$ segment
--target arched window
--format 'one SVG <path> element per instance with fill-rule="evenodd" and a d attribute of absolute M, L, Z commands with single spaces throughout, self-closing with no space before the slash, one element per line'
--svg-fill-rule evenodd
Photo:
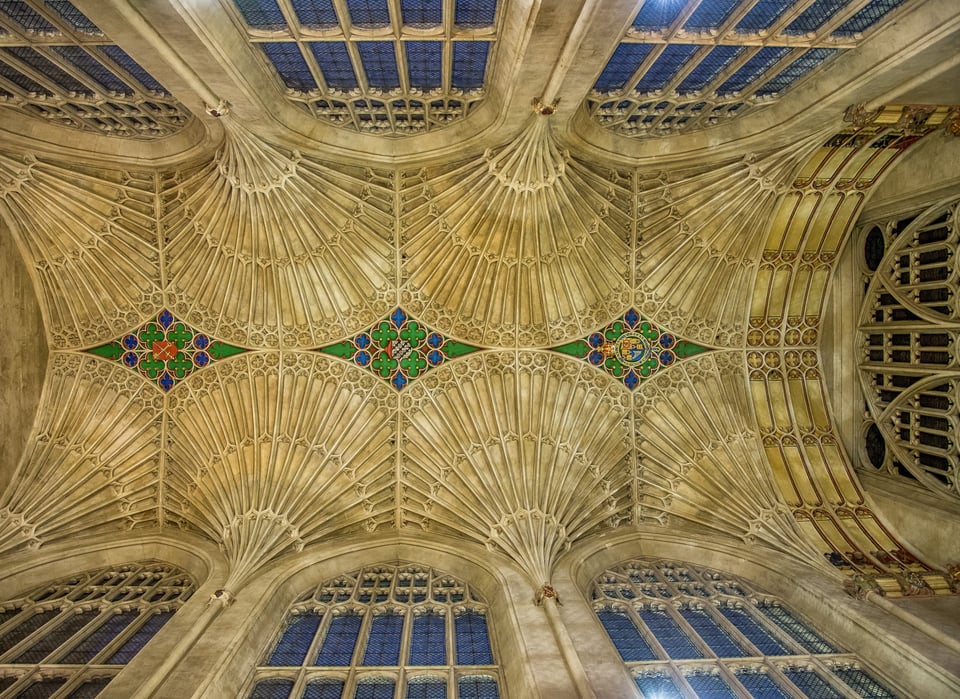
<path fill-rule="evenodd" d="M 143 648 L 194 591 L 194 581 L 183 571 L 163 563 L 139 562 L 92 571 L 38 588 L 21 598 L 0 602 L 0 698 L 38 698 L 50 697 L 78 699 L 97 696 L 120 670 Z"/>
<path fill-rule="evenodd" d="M 712 570 L 675 562 L 643 559 L 631 561 L 604 572 L 593 584 L 591 594 L 594 609 L 645 698 L 663 699 L 692 696 L 720 699 L 742 696 L 787 699 L 796 693 L 818 699 L 839 699 L 853 694 L 877 699 L 897 696 L 867 671 L 856 656 L 845 652 L 775 598 L 751 588 L 746 582 Z"/>
<path fill-rule="evenodd" d="M 960 310 L 957 305 L 958 281 L 957 249 L 960 235 L 956 217 L 958 201 L 937 204 L 916 216 L 892 219 L 857 232 L 864 253 L 861 265 L 866 291 L 860 313 L 859 326 L 861 346 L 860 375 L 871 419 L 863 428 L 861 462 L 881 471 L 915 478 L 936 492 L 960 496 L 960 485 L 957 435 L 960 430 L 960 381 L 958 375 L 957 341 L 960 336 Z"/>
<path fill-rule="evenodd" d="M 257 670 L 250 699 L 286 699 L 290 697 L 316 699 L 498 699 L 500 676 L 488 630 L 485 604 L 468 585 L 444 573 L 422 566 L 399 564 L 370 567 L 327 581 L 297 600 L 288 613 L 281 633 Z"/>

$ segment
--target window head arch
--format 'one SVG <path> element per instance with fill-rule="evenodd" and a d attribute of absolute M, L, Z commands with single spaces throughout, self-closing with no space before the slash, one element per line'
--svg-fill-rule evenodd
<path fill-rule="evenodd" d="M 673 561 L 644 558 L 628 561 L 605 571 L 591 583 L 590 596 L 595 612 L 643 695 L 660 699 L 688 696 L 708 696 L 716 699 L 750 696 L 778 699 L 799 695 L 820 698 L 846 697 L 852 692 L 864 697 L 891 698 L 897 696 L 863 666 L 861 660 L 833 643 L 776 597 L 762 592 L 742 579 L 707 568 Z"/>
<path fill-rule="evenodd" d="M 434 568 L 406 563 L 373 565 L 326 581 L 299 597 L 288 611 L 282 628 L 256 671 L 250 699 L 285 699 L 292 697 L 379 699 L 498 699 L 501 678 L 489 632 L 486 603 L 467 583 Z"/>
<path fill-rule="evenodd" d="M 96 697 L 193 594 L 195 581 L 183 570 L 160 562 L 146 561 L 92 570 L 39 587 L 18 598 L 0 601 L 0 697 Z"/>
<path fill-rule="evenodd" d="M 917 479 L 934 492 L 960 497 L 960 461 L 956 436 L 960 422 L 960 382 L 957 378 L 960 317 L 957 301 L 960 272 L 957 261 L 960 227 L 957 223 L 958 199 L 943 203 L 939 203 L 914 216 L 893 218 L 858 232 L 864 255 L 863 279 L 866 290 L 859 317 L 860 377 L 871 420 L 862 427 L 862 462 L 882 471 Z"/>

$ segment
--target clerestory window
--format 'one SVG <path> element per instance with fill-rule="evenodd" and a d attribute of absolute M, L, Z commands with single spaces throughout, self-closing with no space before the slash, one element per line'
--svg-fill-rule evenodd
<path fill-rule="evenodd" d="M 134 658 L 192 594 L 195 584 L 191 577 L 180 569 L 159 562 L 139 562 L 91 571 L 37 588 L 22 597 L 0 602 L 0 698 L 5 699 L 84 699 L 97 696 L 122 669 Z"/>
<path fill-rule="evenodd" d="M 604 572 L 592 584 L 591 597 L 595 612 L 621 656 L 644 698 L 669 699 L 698 696 L 722 699 L 750 696 L 775 699 L 803 696 L 819 699 L 838 699 L 855 696 L 883 699 L 897 696 L 864 667 L 858 656 L 844 651 L 773 596 L 762 593 L 738 578 L 697 566 L 661 560 L 643 559 L 629 561 Z"/>
<path fill-rule="evenodd" d="M 486 604 L 466 583 L 429 567 L 403 564 L 373 566 L 329 580 L 299 598 L 288 612 L 282 629 L 256 673 L 249 699 L 347 699 L 499 699 L 500 674 L 488 628 Z"/>

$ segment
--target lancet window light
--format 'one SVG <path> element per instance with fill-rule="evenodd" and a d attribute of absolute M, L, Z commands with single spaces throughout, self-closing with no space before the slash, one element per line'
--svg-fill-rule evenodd
<path fill-rule="evenodd" d="M 496 32 L 497 0 L 252 0 L 233 0 L 251 41 L 260 47 L 285 86 L 288 99 L 318 119 L 333 125 L 366 133 L 391 136 L 410 135 L 434 130 L 469 116 L 484 97 L 484 85 Z"/>
<path fill-rule="evenodd" d="M 91 571 L 38 588 L 20 598 L 0 602 L 0 697 L 63 698 L 82 699 L 97 696 L 123 668 L 171 618 L 194 591 L 194 581 L 183 571 L 163 563 L 139 562 Z"/>
<path fill-rule="evenodd" d="M 285 699 L 289 697 L 379 699 L 499 699 L 500 673 L 489 634 L 485 604 L 466 583 L 431 568 L 408 564 L 373 566 L 329 580 L 299 598 L 288 612 L 282 631 L 257 670 L 249 699 Z"/>
<path fill-rule="evenodd" d="M 15 108 L 45 122 L 114 137 L 145 139 L 164 137 L 178 131 L 188 123 L 190 114 L 164 87 L 117 45 L 113 44 L 96 25 L 67 0 L 17 0 L 0 3 L 0 105 Z"/>
<path fill-rule="evenodd" d="M 908 0 L 670 0 L 650 0 L 642 4 L 632 24 L 604 68 L 585 104 L 596 123 L 621 135 L 632 137 L 655 137 L 718 124 L 744 114 L 782 94 L 820 64 L 859 44 L 863 37 Z"/>
<path fill-rule="evenodd" d="M 957 223 L 958 199 L 939 203 L 914 216 L 894 218 L 861 229 L 858 234 L 863 253 L 862 262 L 866 292 L 860 314 L 861 382 L 871 418 L 863 427 L 863 452 L 861 462 L 881 471 L 915 478 L 933 491 L 960 497 L 957 436 L 960 432 L 960 370 L 956 351 L 960 328 L 960 310 L 957 305 L 958 285 L 957 247 L 960 234 Z"/>
<path fill-rule="evenodd" d="M 771 595 L 763 594 L 741 579 L 701 567 L 661 560 L 643 559 L 630 561 L 606 571 L 593 582 L 591 594 L 595 611 L 644 696 L 662 699 L 689 696 L 706 696 L 717 699 L 751 696 L 773 699 L 803 696 L 819 699 L 837 699 L 853 697 L 891 698 L 897 696 L 864 667 L 856 655 L 844 652 Z"/>

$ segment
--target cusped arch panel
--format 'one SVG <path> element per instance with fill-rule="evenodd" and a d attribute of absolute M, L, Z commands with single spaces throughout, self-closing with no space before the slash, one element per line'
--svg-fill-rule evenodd
<path fill-rule="evenodd" d="M 363 168 L 335 167 L 261 141 L 227 117 L 225 143 L 212 161 L 192 169 L 165 174 L 161 189 L 162 216 L 171 306 L 175 314 L 236 345 L 264 348 L 310 348 L 340 338 L 386 314 L 394 302 L 393 176 Z"/>
<path fill-rule="evenodd" d="M 153 387 L 121 367 L 92 357 L 62 352 L 53 356 L 33 437 L 9 488 L 0 499 L 0 552 L 24 545 L 33 548 L 50 541 L 78 535 L 134 526 L 155 521 L 158 502 L 159 439 L 162 417 L 163 398 Z"/>
<path fill-rule="evenodd" d="M 401 398 L 402 426 L 401 516 L 405 524 L 456 533 L 511 556 L 525 571 L 535 585 L 548 581 L 557 557 L 588 532 L 629 522 L 632 470 L 628 464 L 630 395 L 622 386 L 582 363 L 546 352 L 484 352 L 448 365 L 409 388 Z"/>
<path fill-rule="evenodd" d="M 230 580 L 235 584 L 272 557 L 334 534 L 365 529 L 371 531 L 393 519 L 395 452 L 393 444 L 396 398 L 389 386 L 361 370 L 314 353 L 257 352 L 234 357 L 188 378 L 171 393 L 165 503 L 168 519 L 179 526 L 199 531 L 223 547 L 231 566 Z"/>
<path fill-rule="evenodd" d="M 575 159 L 557 144 L 547 117 L 538 116 L 514 142 L 467 162 L 401 173 L 400 216 L 403 274 L 402 302 L 426 322 L 473 343 L 506 346 L 542 346 L 570 339 L 603 324 L 629 304 L 629 254 L 632 236 L 631 175 L 597 168 Z"/>

